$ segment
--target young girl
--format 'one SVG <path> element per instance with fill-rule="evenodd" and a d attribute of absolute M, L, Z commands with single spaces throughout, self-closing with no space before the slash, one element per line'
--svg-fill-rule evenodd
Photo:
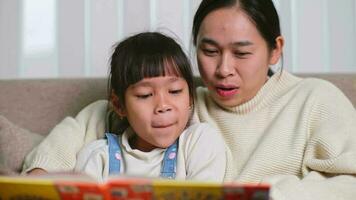
<path fill-rule="evenodd" d="M 102 181 L 106 180 L 109 174 L 117 174 L 121 173 L 130 175 L 155 177 L 217 181 L 222 181 L 224 177 L 226 159 L 224 142 L 220 135 L 213 129 L 206 124 L 201 123 L 189 126 L 188 122 L 193 107 L 194 95 L 193 77 L 188 59 L 178 44 L 172 39 L 162 34 L 154 32 L 144 32 L 128 38 L 117 45 L 111 59 L 111 77 L 109 81 L 111 87 L 111 104 L 116 114 L 126 122 L 126 126 L 121 124 L 120 128 L 125 127 L 124 132 L 106 133 L 106 138 L 89 143 L 78 153 L 75 171 L 82 171 Z M 96 110 L 101 106 L 96 105 Z"/>

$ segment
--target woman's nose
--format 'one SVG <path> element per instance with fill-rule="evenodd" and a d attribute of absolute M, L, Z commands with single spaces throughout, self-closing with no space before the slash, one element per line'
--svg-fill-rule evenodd
<path fill-rule="evenodd" d="M 216 71 L 216 75 L 219 77 L 223 78 L 234 75 L 235 71 L 235 68 L 232 56 L 227 53 L 223 54 L 222 55 L 220 61 L 218 64 Z"/>

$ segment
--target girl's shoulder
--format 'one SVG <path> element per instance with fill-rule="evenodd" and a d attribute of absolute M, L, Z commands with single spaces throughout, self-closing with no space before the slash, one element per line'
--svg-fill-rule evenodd
<path fill-rule="evenodd" d="M 192 124 L 186 128 L 183 132 L 180 137 L 180 141 L 184 141 L 184 143 L 190 142 L 189 143 L 193 142 L 210 143 L 214 142 L 219 143 L 223 141 L 223 139 L 221 135 L 217 129 L 211 125 L 205 122 L 199 122 Z"/>
<path fill-rule="evenodd" d="M 90 142 L 81 149 L 77 155 L 77 159 L 75 169 L 73 170 L 77 171 L 81 171 L 92 170 L 91 168 L 96 168 L 102 166 L 100 163 L 106 163 L 108 159 L 108 152 L 107 141 L 104 139 L 98 139 L 100 140 L 95 140 L 91 142 Z"/>
<path fill-rule="evenodd" d="M 79 158 L 81 156 L 88 157 L 99 154 L 105 154 L 108 152 L 108 148 L 107 141 L 106 139 L 97 139 L 99 140 L 95 140 L 85 145 L 80 151 L 78 155 Z"/>
<path fill-rule="evenodd" d="M 197 132 L 201 134 L 206 131 L 209 132 L 213 132 L 217 131 L 214 127 L 206 122 L 199 122 L 191 124 L 187 127 L 186 128 L 183 133 L 187 134 L 191 133 L 195 133 Z"/>

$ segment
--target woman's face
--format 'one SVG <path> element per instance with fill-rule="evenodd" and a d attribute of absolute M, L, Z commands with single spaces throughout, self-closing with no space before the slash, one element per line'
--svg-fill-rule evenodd
<path fill-rule="evenodd" d="M 252 99 L 267 80 L 267 72 L 270 65 L 276 63 L 280 56 L 280 46 L 270 52 L 266 42 L 257 29 L 244 12 L 235 7 L 229 8 L 219 9 L 208 14 L 202 22 L 197 38 L 197 57 L 200 74 L 212 97 L 219 105 L 230 107 L 240 105 Z M 281 43 L 283 45 L 283 39 L 279 38 Z"/>

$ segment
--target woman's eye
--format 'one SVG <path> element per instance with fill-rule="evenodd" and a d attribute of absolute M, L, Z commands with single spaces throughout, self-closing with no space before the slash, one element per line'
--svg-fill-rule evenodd
<path fill-rule="evenodd" d="M 184 90 L 182 89 L 179 89 L 175 90 L 170 90 L 169 93 L 174 94 L 178 94 L 182 92 Z"/>
<path fill-rule="evenodd" d="M 218 54 L 218 50 L 212 49 L 202 49 L 203 53 L 208 56 L 214 56 Z"/>
<path fill-rule="evenodd" d="M 236 52 L 234 53 L 236 57 L 241 58 L 245 58 L 252 53 L 249 52 Z"/>
<path fill-rule="evenodd" d="M 153 95 L 151 94 L 139 94 L 141 95 L 136 95 L 137 98 L 142 99 L 146 99 L 150 97 L 151 96 Z"/>

